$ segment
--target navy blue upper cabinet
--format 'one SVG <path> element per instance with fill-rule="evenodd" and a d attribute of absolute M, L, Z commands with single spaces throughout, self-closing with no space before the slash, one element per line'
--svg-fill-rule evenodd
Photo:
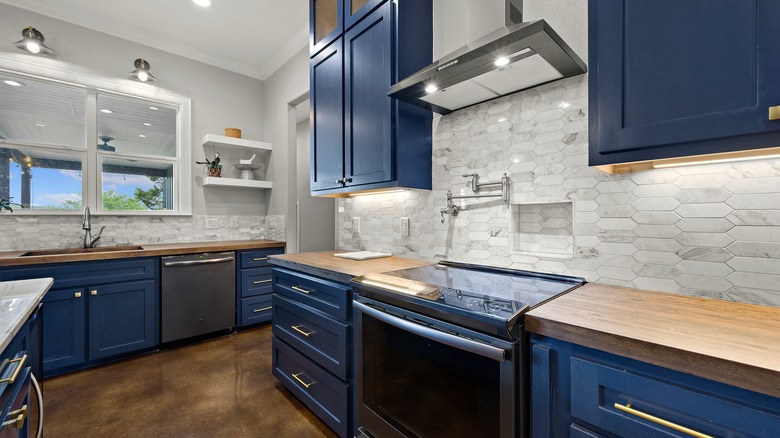
<path fill-rule="evenodd" d="M 342 0 L 310 0 L 310 55 L 314 56 L 329 44 L 335 40 L 344 30 L 343 21 L 343 4 Z"/>
<path fill-rule="evenodd" d="M 387 0 L 343 0 L 343 14 L 345 25 L 345 29 L 349 29 L 357 23 L 369 13 Z"/>
<path fill-rule="evenodd" d="M 391 127 L 394 100 L 387 96 L 387 90 L 393 83 L 392 65 L 390 56 L 392 49 L 392 28 L 390 3 L 347 32 L 344 37 L 345 103 L 344 127 L 345 133 L 345 172 L 349 183 L 356 185 L 389 181 L 393 179 L 392 159 L 393 147 Z"/>
<path fill-rule="evenodd" d="M 369 1 L 345 1 L 345 8 L 355 8 L 355 13 L 346 18 L 349 29 L 311 60 L 310 67 L 312 117 L 311 142 L 312 155 L 311 180 L 312 195 L 340 196 L 354 192 L 399 188 L 431 189 L 431 170 L 432 112 L 389 98 L 387 92 L 391 85 L 429 64 L 432 57 L 432 2 L 428 0 Z"/>
<path fill-rule="evenodd" d="M 780 145 L 780 120 L 770 121 L 768 115 L 769 107 L 780 105 L 780 41 L 775 28 L 780 19 L 780 2 L 773 0 L 589 0 L 590 165 L 602 165 L 772 147 Z"/>
<path fill-rule="evenodd" d="M 90 288 L 89 307 L 89 359 L 95 360 L 154 347 L 159 336 L 157 332 L 157 297 L 154 280 L 103 285 Z"/>
<path fill-rule="evenodd" d="M 311 191 L 341 188 L 344 175 L 343 89 L 343 61 L 342 42 L 340 38 L 313 58 L 310 63 L 311 101 L 312 114 L 310 135 L 311 139 Z"/>

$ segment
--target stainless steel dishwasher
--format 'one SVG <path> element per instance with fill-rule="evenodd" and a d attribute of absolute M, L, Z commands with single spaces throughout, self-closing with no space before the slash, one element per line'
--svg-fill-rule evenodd
<path fill-rule="evenodd" d="M 174 341 L 231 328 L 235 326 L 236 299 L 236 272 L 234 252 L 223 252 L 180 256 L 162 257 L 161 343 Z"/>

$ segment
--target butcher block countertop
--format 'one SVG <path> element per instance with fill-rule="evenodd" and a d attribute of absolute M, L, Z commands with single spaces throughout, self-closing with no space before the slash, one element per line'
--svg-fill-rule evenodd
<path fill-rule="evenodd" d="M 526 315 L 526 328 L 531 332 L 649 363 L 780 398 L 780 308 L 739 303 L 590 283 L 533 310 Z"/>
<path fill-rule="evenodd" d="M 350 279 L 370 273 L 380 273 L 429 265 L 434 263 L 393 257 L 389 257 L 358 261 L 336 257 L 332 254 L 348 252 L 349 251 L 326 251 L 322 252 L 312 252 L 295 254 L 277 255 L 269 257 L 269 262 L 274 265 L 295 270 L 339 282 L 348 283 Z"/>
<path fill-rule="evenodd" d="M 271 248 L 285 248 L 285 242 L 269 240 L 241 240 L 235 241 L 174 243 L 162 244 L 140 244 L 141 249 L 130 249 L 134 247 L 100 247 L 92 248 L 85 252 L 79 248 L 74 248 L 72 253 L 49 255 L 34 255 L 24 256 L 28 252 L 37 254 L 47 251 L 43 250 L 17 251 L 0 252 L 0 267 L 7 266 L 53 263 L 142 257 L 178 255 L 225 251 L 245 250 Z"/>

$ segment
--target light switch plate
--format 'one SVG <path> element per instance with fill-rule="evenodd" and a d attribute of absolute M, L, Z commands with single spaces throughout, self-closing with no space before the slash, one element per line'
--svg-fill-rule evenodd
<path fill-rule="evenodd" d="M 361 221 L 360 217 L 353 217 L 353 232 L 358 234 L 362 231 L 360 229 L 361 227 Z"/>
<path fill-rule="evenodd" d="M 233 228 L 237 228 L 238 226 L 238 216 L 230 216 L 230 227 Z"/>
<path fill-rule="evenodd" d="M 408 217 L 402 217 L 400 220 L 400 231 L 401 237 L 409 237 L 410 231 L 410 218 Z"/>
<path fill-rule="evenodd" d="M 217 229 L 219 225 L 218 224 L 218 218 L 215 216 L 207 216 L 205 219 L 205 228 L 208 229 Z"/>
<path fill-rule="evenodd" d="M 270 228 L 276 228 L 277 226 L 277 218 L 274 216 L 270 216 L 268 220 L 268 224 Z"/>

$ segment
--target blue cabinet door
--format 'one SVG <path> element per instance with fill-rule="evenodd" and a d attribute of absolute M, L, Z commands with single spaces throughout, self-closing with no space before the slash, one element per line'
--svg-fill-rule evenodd
<path fill-rule="evenodd" d="M 386 94 L 393 81 L 392 37 L 393 33 L 391 3 L 386 3 L 349 31 L 344 35 L 345 105 L 344 117 L 345 163 L 345 171 L 348 186 L 383 182 L 393 180 L 393 152 L 392 117 L 394 101 Z"/>
<path fill-rule="evenodd" d="M 152 280 L 95 286 L 89 288 L 89 360 L 95 360 L 154 347 L 158 342 L 158 307 L 155 290 L 156 283 Z"/>
<path fill-rule="evenodd" d="M 363 18 L 387 0 L 343 0 L 344 6 L 344 17 L 345 29 L 347 30 L 359 22 Z"/>
<path fill-rule="evenodd" d="M 87 294 L 85 289 L 76 287 L 54 290 L 50 290 L 43 299 L 43 366 L 44 376 L 49 375 L 51 371 L 84 363 L 86 356 L 85 341 L 86 337 L 85 324 L 85 315 Z"/>
<path fill-rule="evenodd" d="M 343 63 L 342 40 L 338 39 L 310 61 L 311 100 L 311 191 L 343 187 L 341 181 L 344 175 L 343 89 Z"/>
<path fill-rule="evenodd" d="M 343 20 L 343 0 L 309 0 L 309 13 L 310 21 L 309 25 L 310 43 L 310 56 L 314 56 L 335 40 L 344 31 Z"/>
<path fill-rule="evenodd" d="M 590 0 L 589 9 L 590 165 L 621 163 L 777 146 L 780 139 L 780 121 L 769 121 L 768 107 L 780 105 L 780 55 L 780 41 L 774 28 L 780 20 L 780 2 L 772 0 Z"/>

